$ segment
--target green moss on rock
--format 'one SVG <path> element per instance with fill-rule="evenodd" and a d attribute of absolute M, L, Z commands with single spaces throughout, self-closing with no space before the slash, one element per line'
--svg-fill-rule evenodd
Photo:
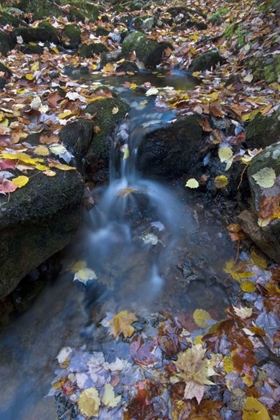
<path fill-rule="evenodd" d="M 100 42 L 101 43 L 83 44 L 81 46 L 79 52 L 81 57 L 84 58 L 88 58 L 92 57 L 96 54 L 100 54 L 104 52 L 108 52 L 109 51 L 107 47 L 103 44 Z"/>
<path fill-rule="evenodd" d="M 64 42 L 65 47 L 67 48 L 76 49 L 81 41 L 81 34 L 80 30 L 78 26 L 69 24 L 70 25 L 66 25 L 64 31 L 64 38 L 66 38 L 66 40 Z"/>
<path fill-rule="evenodd" d="M 0 31 L 0 51 L 5 57 L 12 48 L 14 44 L 11 40 L 4 32 Z"/>
<path fill-rule="evenodd" d="M 279 113 L 276 113 L 270 116 L 264 116 L 260 113 L 251 121 L 250 121 L 246 128 L 246 143 L 247 147 L 252 148 L 263 148 L 280 141 L 280 126 Z"/>

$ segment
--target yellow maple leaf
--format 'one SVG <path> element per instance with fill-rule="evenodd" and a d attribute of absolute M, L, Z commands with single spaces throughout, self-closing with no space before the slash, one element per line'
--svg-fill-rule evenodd
<path fill-rule="evenodd" d="M 248 397 L 245 401 L 245 406 L 243 409 L 242 420 L 268 420 L 271 418 L 270 417 L 265 406 L 254 397 Z"/>
<path fill-rule="evenodd" d="M 29 178 L 26 176 L 19 176 L 17 177 L 12 180 L 13 184 L 17 186 L 19 188 L 23 187 L 25 185 L 29 182 Z"/>
<path fill-rule="evenodd" d="M 130 337 L 134 334 L 135 329 L 131 324 L 139 319 L 135 316 L 135 313 L 129 313 L 129 312 L 125 310 L 120 312 L 114 316 L 113 317 L 110 321 L 102 320 L 106 322 L 102 322 L 103 325 L 111 328 L 110 334 L 114 336 L 117 341 L 121 333 L 122 335 L 123 333 L 124 338 Z"/>

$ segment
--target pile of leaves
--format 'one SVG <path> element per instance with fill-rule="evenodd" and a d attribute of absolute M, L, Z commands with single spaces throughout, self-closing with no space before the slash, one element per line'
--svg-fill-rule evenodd
<path fill-rule="evenodd" d="M 226 309 L 226 315 L 224 319 L 217 321 L 212 318 L 211 314 L 202 309 L 196 309 L 194 313 L 182 312 L 176 314 L 156 313 L 145 319 L 139 317 L 134 313 L 123 310 L 117 314 L 107 313 L 101 324 L 117 342 L 115 351 L 104 352 L 99 351 L 87 352 L 86 347 L 80 349 L 64 348 L 59 352 L 57 359 L 60 367 L 57 371 L 49 395 L 55 395 L 57 400 L 63 403 L 64 411 L 73 418 L 81 419 L 94 418 L 105 419 L 109 418 L 130 420 L 157 419 L 235 419 L 252 420 L 279 419 L 280 401 L 280 359 L 279 354 L 280 336 L 279 332 L 280 314 L 280 268 L 275 265 L 267 266 L 267 262 L 254 251 L 250 255 L 242 252 L 237 261 L 231 260 L 226 263 L 223 271 L 236 282 L 236 301 Z M 121 348 L 122 357 L 117 356 L 119 343 Z M 233 225 L 228 229 L 233 232 Z"/>

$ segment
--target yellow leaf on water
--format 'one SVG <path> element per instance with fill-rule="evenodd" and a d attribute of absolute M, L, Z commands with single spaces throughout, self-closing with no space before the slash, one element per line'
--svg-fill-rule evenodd
<path fill-rule="evenodd" d="M 88 388 L 83 391 L 80 396 L 78 400 L 78 407 L 82 414 L 90 418 L 93 417 L 97 417 L 99 413 L 100 401 L 100 400 L 97 388 L 91 387 L 93 388 Z"/>
<path fill-rule="evenodd" d="M 265 270 L 267 268 L 267 264 L 266 260 L 259 255 L 254 251 L 252 251 L 251 256 L 250 254 L 252 263 L 256 265 L 262 269 Z"/>
<path fill-rule="evenodd" d="M 256 289 L 256 287 L 254 283 L 249 281 L 245 281 L 241 283 L 240 287 L 242 290 L 243 291 L 247 293 L 253 293 Z"/>
<path fill-rule="evenodd" d="M 114 336 L 117 341 L 121 333 L 122 335 L 123 333 L 124 338 L 130 337 L 134 334 L 135 329 L 131 324 L 139 319 L 135 316 L 135 313 L 131 313 L 125 310 L 120 312 L 114 316 L 109 321 L 103 320 L 102 325 L 103 325 L 110 328 L 111 329 L 110 334 Z"/>
<path fill-rule="evenodd" d="M 220 147 L 218 151 L 218 154 L 221 162 L 223 162 L 227 161 L 232 158 L 233 154 L 232 150 L 228 147 Z"/>
<path fill-rule="evenodd" d="M 86 267 L 79 270 L 75 273 L 73 281 L 75 281 L 76 280 L 81 282 L 82 283 L 87 284 L 88 281 L 96 280 L 97 278 L 95 271 L 92 270 Z"/>
<path fill-rule="evenodd" d="M 226 176 L 222 175 L 215 177 L 214 181 L 216 188 L 221 189 L 227 186 L 229 182 Z"/>
<path fill-rule="evenodd" d="M 271 418 L 270 417 L 267 410 L 265 406 L 254 397 L 247 397 L 244 408 L 242 410 L 243 414 L 242 415 L 242 420 L 268 420 Z"/>
<path fill-rule="evenodd" d="M 210 314 L 206 311 L 201 309 L 196 309 L 193 314 L 193 317 L 194 321 L 198 327 L 202 328 L 206 328 L 208 325 L 206 321 L 212 319 Z"/>
<path fill-rule="evenodd" d="M 13 184 L 17 186 L 19 188 L 23 187 L 25 185 L 29 182 L 29 178 L 26 176 L 19 176 L 17 177 L 12 180 Z"/>
<path fill-rule="evenodd" d="M 133 83 L 130 84 L 130 89 L 135 89 L 137 86 L 137 84 Z"/>
<path fill-rule="evenodd" d="M 75 273 L 84 268 L 86 268 L 87 264 L 87 262 L 83 260 L 79 260 L 81 261 L 77 261 L 72 265 L 71 270 L 72 273 Z"/>
<path fill-rule="evenodd" d="M 253 276 L 255 272 L 246 271 L 247 267 L 247 265 L 245 262 L 241 262 L 237 263 L 232 259 L 228 261 L 227 261 L 224 269 L 222 270 L 226 273 L 231 274 L 232 278 L 240 282 L 243 279 L 249 278 Z"/>

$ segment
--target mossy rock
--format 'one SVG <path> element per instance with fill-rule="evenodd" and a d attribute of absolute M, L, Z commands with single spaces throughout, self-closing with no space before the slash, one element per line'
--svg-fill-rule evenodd
<path fill-rule="evenodd" d="M 11 74 L 13 74 L 11 70 L 1 62 L 0 63 L 0 72 L 3 72 L 4 73 L 4 77 L 7 78 L 11 76 L 13 75 Z"/>
<path fill-rule="evenodd" d="M 108 49 L 103 43 L 99 42 L 99 43 L 86 44 L 82 44 L 80 47 L 79 52 L 81 57 L 84 58 L 88 58 L 92 57 L 96 54 L 100 54 L 104 52 L 108 52 L 109 51 Z"/>
<path fill-rule="evenodd" d="M 2 31 L 0 31 L 0 51 L 5 57 L 8 53 L 13 47 L 15 45 L 9 37 Z"/>
<path fill-rule="evenodd" d="M 78 26 L 70 24 L 65 26 L 64 30 L 63 35 L 64 42 L 63 43 L 65 48 L 76 49 L 77 49 L 81 41 L 81 32 Z"/>
<path fill-rule="evenodd" d="M 100 8 L 96 6 L 91 2 L 90 1 L 86 1 L 80 4 L 80 11 L 90 22 L 94 22 L 97 20 L 100 13 Z"/>
<path fill-rule="evenodd" d="M 145 6 L 145 2 L 143 1 L 137 1 L 135 2 L 131 2 L 130 5 L 128 5 L 129 10 L 132 11 L 138 11 L 143 10 Z"/>
<path fill-rule="evenodd" d="M 69 12 L 69 21 L 72 22 L 83 22 L 85 21 L 85 17 L 84 13 L 79 10 L 78 8 L 71 6 Z"/>
<path fill-rule="evenodd" d="M 223 8 L 219 10 L 211 15 L 209 19 L 209 22 L 214 25 L 221 25 L 223 22 L 223 16 L 227 14 L 229 11 L 229 9 L 227 8 Z"/>
<path fill-rule="evenodd" d="M 19 50 L 20 51 L 26 54 L 36 54 L 40 55 L 43 54 L 43 49 L 42 47 L 38 45 L 28 44 L 22 44 L 18 46 Z"/>
<path fill-rule="evenodd" d="M 10 25 L 14 27 L 23 26 L 27 26 L 26 22 L 11 14 L 6 12 L 1 12 L 0 15 L 0 25 L 6 26 L 4 25 Z"/>
<path fill-rule="evenodd" d="M 134 26 L 137 31 L 140 30 L 145 30 L 150 31 L 155 25 L 156 20 L 154 16 L 148 15 L 141 15 L 136 17 L 134 22 Z"/>
<path fill-rule="evenodd" d="M 53 42 L 57 42 L 58 38 L 56 32 L 52 26 L 47 22 L 42 22 L 40 26 L 36 28 L 28 27 L 22 27 L 14 28 L 12 32 L 12 38 L 15 43 L 17 39 L 17 37 L 21 36 L 25 44 L 37 42 L 47 42 L 45 41 Z"/>
<path fill-rule="evenodd" d="M 56 30 L 49 22 L 45 21 L 39 23 L 39 28 L 40 28 L 44 29 L 47 33 L 48 34 L 48 38 L 47 41 L 57 44 L 59 43 L 59 38 Z"/>
<path fill-rule="evenodd" d="M 109 155 L 108 154 L 109 149 L 108 148 L 107 136 L 112 133 L 117 124 L 124 118 L 129 109 L 129 105 L 124 102 L 118 98 L 106 98 L 91 103 L 86 107 L 85 112 L 95 115 L 94 122 L 96 126 L 100 127 L 100 132 L 94 135 L 92 143 L 89 148 L 89 153 L 94 154 L 98 159 L 102 158 L 107 160 Z M 118 110 L 115 114 L 113 110 Z M 110 149 L 110 143 L 109 146 Z"/>
<path fill-rule="evenodd" d="M 6 79 L 5 79 L 2 77 L 0 77 L 0 90 L 3 90 L 5 87 L 6 83 Z"/>
<path fill-rule="evenodd" d="M 172 43 L 164 42 L 160 43 L 151 40 L 146 37 L 143 33 L 139 31 L 135 31 L 126 36 L 123 41 L 122 46 L 122 54 L 125 58 L 129 58 L 130 52 L 135 51 L 138 58 L 147 67 L 153 68 L 161 62 L 164 54 L 164 50 L 169 47 L 169 48 L 173 49 Z"/>
<path fill-rule="evenodd" d="M 4 297 L 13 291 L 23 277 L 69 243 L 75 234 L 79 225 L 81 217 L 81 205 L 84 188 L 83 181 L 77 171 L 61 171 L 57 170 L 56 177 L 48 177 L 41 173 L 34 177 L 30 177 L 28 184 L 12 193 L 8 200 L 6 196 L 0 195 L 1 212 L 0 217 L 0 232 L 1 236 L 0 253 L 0 298 Z"/>
<path fill-rule="evenodd" d="M 251 70 L 254 77 L 253 80 L 255 82 L 262 80 L 264 80 L 269 84 L 277 81 L 280 73 L 280 54 L 271 54 L 265 57 L 251 57 L 243 61 L 246 68 Z"/>
<path fill-rule="evenodd" d="M 188 70 L 193 73 L 193 72 L 200 71 L 211 70 L 211 68 L 215 68 L 218 64 L 224 64 L 226 60 L 222 57 L 217 49 L 213 49 L 201 54 L 197 57 L 195 57 L 190 66 Z"/>
<path fill-rule="evenodd" d="M 245 130 L 246 134 L 246 146 L 249 148 L 264 148 L 273 144 L 280 141 L 280 113 L 277 112 L 270 116 L 264 116 L 260 113 L 251 121 L 250 121 Z"/>
<path fill-rule="evenodd" d="M 16 7 L 22 10 L 27 13 L 33 13 L 33 19 L 35 20 L 39 20 L 53 16 L 57 17 L 61 15 L 61 11 L 59 7 L 56 5 L 60 5 L 60 1 L 59 0 L 55 2 L 48 0 L 43 1 L 39 0 L 21 0 L 20 2 L 16 4 Z"/>
<path fill-rule="evenodd" d="M 101 26 L 98 26 L 96 30 L 96 36 L 105 36 L 109 35 L 110 31 Z"/>

